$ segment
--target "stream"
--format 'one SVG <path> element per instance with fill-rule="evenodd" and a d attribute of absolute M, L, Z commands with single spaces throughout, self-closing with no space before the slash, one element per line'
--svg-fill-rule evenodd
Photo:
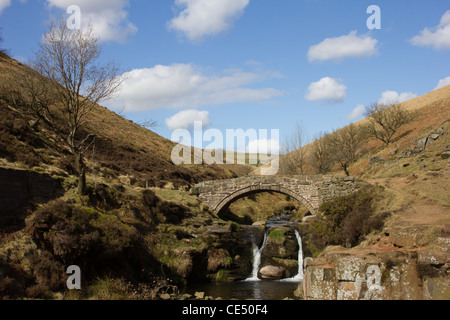
<path fill-rule="evenodd" d="M 250 299 L 253 300 L 281 300 L 285 298 L 294 298 L 294 292 L 303 280 L 303 253 L 301 236 L 291 223 L 279 217 L 275 220 L 269 220 L 266 224 L 266 228 L 263 242 L 259 248 L 253 235 L 251 235 L 253 250 L 252 272 L 247 279 L 229 283 L 207 283 L 190 286 L 188 293 L 194 294 L 196 292 L 205 292 L 207 296 L 218 297 L 227 300 L 235 299 L 242 300 Z M 268 233 L 270 226 L 279 225 L 290 226 L 294 228 L 299 247 L 298 256 L 298 273 L 294 277 L 277 280 L 263 280 L 258 277 L 258 272 L 260 268 L 260 264 L 261 254 L 267 241 Z"/>
<path fill-rule="evenodd" d="M 285 298 L 294 298 L 294 292 L 299 285 L 299 282 L 278 281 L 270 280 L 262 280 L 260 281 L 240 281 L 228 283 L 210 283 L 194 285 L 189 288 L 189 293 L 193 294 L 196 292 L 204 292 L 208 295 L 217 298 L 219 297 L 226 300 L 230 300 L 234 299 L 241 300 L 281 300 Z"/>

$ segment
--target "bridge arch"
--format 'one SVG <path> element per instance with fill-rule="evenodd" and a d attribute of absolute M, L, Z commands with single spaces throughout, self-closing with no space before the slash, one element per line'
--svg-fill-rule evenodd
<path fill-rule="evenodd" d="M 293 198 L 298 201 L 306 207 L 311 213 L 315 212 L 317 208 L 316 208 L 307 200 L 303 196 L 296 193 L 291 190 L 284 187 L 279 186 L 275 188 L 271 186 L 268 187 L 263 185 L 250 185 L 231 193 L 220 201 L 214 209 L 213 207 L 214 212 L 219 215 L 222 210 L 226 210 L 231 204 L 241 198 L 254 194 L 264 192 L 276 192 L 287 195 Z"/>
<path fill-rule="evenodd" d="M 219 180 L 203 182 L 197 185 L 192 189 L 192 193 L 198 196 L 198 198 L 206 204 L 215 214 L 219 214 L 222 210 L 238 199 L 251 194 L 269 191 L 277 192 L 288 195 L 295 199 L 307 207 L 311 214 L 316 214 L 320 205 L 322 202 L 322 198 L 318 184 L 324 178 L 320 176 L 255 176 L 253 177 L 245 177 L 227 180 Z"/>

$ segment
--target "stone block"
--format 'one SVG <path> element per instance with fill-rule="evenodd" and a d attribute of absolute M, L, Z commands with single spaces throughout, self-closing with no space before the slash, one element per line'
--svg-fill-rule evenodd
<path fill-rule="evenodd" d="M 322 267 L 309 267 L 306 271 L 305 277 L 304 292 L 306 299 L 317 300 L 336 300 L 336 283 L 334 273 L 334 269 L 330 268 Z"/>
<path fill-rule="evenodd" d="M 346 256 L 342 257 L 339 257 L 336 262 L 336 277 L 338 281 L 356 281 L 358 275 L 362 270 L 365 264 L 364 259 L 356 257 L 350 256 Z"/>

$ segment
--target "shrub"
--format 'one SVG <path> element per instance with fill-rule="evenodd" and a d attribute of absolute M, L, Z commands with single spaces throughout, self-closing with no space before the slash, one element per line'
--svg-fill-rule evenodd
<path fill-rule="evenodd" d="M 36 285 L 31 287 L 27 289 L 27 296 L 35 298 L 42 297 L 46 297 L 49 293 L 49 291 L 58 291 L 64 288 L 66 278 L 64 266 L 60 263 L 54 260 L 50 253 L 42 250 L 39 254 L 35 254 L 31 257 L 30 262 L 33 267 L 33 272 L 35 279 Z"/>
<path fill-rule="evenodd" d="M 154 208 L 160 201 L 158 197 L 156 195 L 152 190 L 147 189 L 143 191 L 143 198 L 144 204 L 150 208 Z"/>
<path fill-rule="evenodd" d="M 34 260 L 33 265 L 40 270 L 39 275 L 44 274 L 44 280 L 37 283 L 46 283 L 47 287 L 52 288 L 56 285 L 57 280 L 49 278 L 51 274 L 57 273 L 55 267 L 60 265 L 66 267 L 73 264 L 80 266 L 86 277 L 83 281 L 89 281 L 100 275 L 115 275 L 133 278 L 143 268 L 143 264 L 147 256 L 140 242 L 140 235 L 135 227 L 122 221 L 114 214 L 99 213 L 94 209 L 74 206 L 61 200 L 57 200 L 47 204 L 36 211 L 27 221 L 27 227 L 38 247 L 49 253 L 43 261 Z M 53 264 L 48 261 L 51 257 Z"/>
<path fill-rule="evenodd" d="M 113 257 L 124 251 L 126 249 L 133 246 L 138 240 L 139 236 L 136 229 L 134 227 L 127 225 L 123 223 L 116 217 L 112 215 L 103 215 L 94 221 L 96 228 L 98 228 L 102 236 L 100 238 L 103 256 L 111 256 Z"/>
<path fill-rule="evenodd" d="M 444 275 L 439 269 L 438 267 L 431 265 L 427 263 L 417 263 L 416 268 L 419 276 L 421 280 L 423 280 L 429 278 L 435 278 Z"/>
<path fill-rule="evenodd" d="M 22 297 L 26 295 L 25 288 L 29 286 L 34 282 L 32 276 L 23 270 L 20 265 L 12 263 L 7 263 L 0 258 L 0 299 L 12 299 Z"/>
<path fill-rule="evenodd" d="M 379 197 L 381 189 L 377 187 L 368 186 L 362 188 L 357 192 L 351 195 L 347 196 L 338 197 L 332 201 L 324 203 L 320 208 L 321 216 L 315 221 L 310 224 L 308 229 L 309 239 L 311 250 L 322 249 L 329 245 L 339 245 L 349 247 L 358 245 L 363 240 L 365 235 L 369 234 L 373 230 L 380 230 L 384 224 L 384 219 L 390 214 L 386 213 L 376 215 L 374 212 L 374 203 Z"/>
<path fill-rule="evenodd" d="M 118 194 L 117 190 L 113 190 L 104 184 L 100 184 L 93 186 L 87 186 L 87 192 L 89 200 L 89 205 L 99 209 L 108 210 L 120 208 L 120 205 L 118 201 Z"/>
<path fill-rule="evenodd" d="M 160 213 L 164 217 L 161 222 L 169 223 L 172 224 L 176 224 L 180 223 L 183 219 L 187 218 L 191 215 L 190 210 L 186 207 L 173 202 L 167 201 L 159 201 L 154 209 L 157 214 Z"/>
<path fill-rule="evenodd" d="M 61 200 L 55 200 L 37 210 L 26 223 L 33 238 L 38 245 L 52 253 L 55 257 L 66 264 L 77 260 L 82 257 L 86 257 L 90 252 L 99 247 L 100 237 L 100 232 L 94 227 L 90 223 L 92 219 L 96 218 L 96 214 L 89 214 Z"/>

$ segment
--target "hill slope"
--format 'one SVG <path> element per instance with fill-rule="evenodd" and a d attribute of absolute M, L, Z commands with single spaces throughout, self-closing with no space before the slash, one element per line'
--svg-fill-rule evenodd
<path fill-rule="evenodd" d="M 445 126 L 450 122 L 450 85 L 448 85 L 411 100 L 404 102 L 400 104 L 404 109 L 417 112 L 418 116 L 410 123 L 402 126 L 394 136 L 391 144 L 387 147 L 380 141 L 374 139 L 370 139 L 364 144 L 365 154 L 350 167 L 350 174 L 357 176 L 361 175 L 363 170 L 368 167 L 370 157 L 376 156 L 385 157 L 391 157 L 390 152 L 397 154 L 405 150 L 413 150 L 417 141 L 432 133 L 438 128 Z M 317 173 L 315 168 L 311 165 L 311 153 L 318 140 L 315 140 L 300 149 L 292 151 L 292 154 L 301 150 L 304 154 L 305 163 L 304 170 L 304 174 L 313 174 Z M 447 150 L 446 145 L 450 144 L 448 140 L 445 144 L 432 147 L 436 151 L 443 151 Z M 366 118 L 354 123 L 355 126 L 361 127 L 367 124 L 369 120 Z M 334 173 L 342 173 L 336 166 L 332 171 Z M 259 174 L 258 169 L 253 173 Z M 445 135 L 444 140 L 449 138 Z M 281 159 L 286 156 L 282 155 Z"/>
<path fill-rule="evenodd" d="M 140 126 L 101 106 L 97 106 L 89 116 L 88 120 L 96 122 L 88 124 L 83 131 L 96 134 L 96 140 L 91 149 L 86 155 L 88 163 L 88 176 L 109 179 L 114 178 L 121 179 L 135 185 L 164 187 L 168 182 L 176 187 L 185 187 L 203 180 L 234 177 L 235 173 L 225 168 L 220 168 L 216 166 L 202 166 L 192 169 L 181 166 L 175 166 L 171 161 L 170 156 L 174 143 Z M 22 117 L 11 108 L 3 91 L 0 93 L 0 118 L 0 165 L 4 167 L 10 167 L 39 170 L 63 175 L 73 173 L 75 169 L 72 164 L 71 155 L 55 137 L 56 145 L 51 148 L 42 137 L 42 133 L 49 130 L 42 125 L 32 129 L 28 124 L 34 120 L 30 117 Z M 24 74 L 30 74 L 34 72 L 24 65 L 8 57 L 2 57 L 0 61 L 0 87 L 9 85 L 11 77 L 19 77 Z"/>

